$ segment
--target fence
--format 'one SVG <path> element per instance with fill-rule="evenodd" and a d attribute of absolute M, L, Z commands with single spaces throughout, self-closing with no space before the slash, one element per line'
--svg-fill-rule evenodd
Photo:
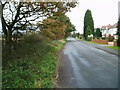
<path fill-rule="evenodd" d="M 92 42 L 95 42 L 103 44 L 108 44 L 109 40 L 108 42 L 108 39 L 102 40 L 104 39 L 92 39 Z M 117 42 L 115 40 L 113 46 L 117 46 Z"/>
<path fill-rule="evenodd" d="M 101 39 L 92 39 L 92 42 L 95 42 L 103 44 L 108 44 L 108 39 L 103 40 Z"/>

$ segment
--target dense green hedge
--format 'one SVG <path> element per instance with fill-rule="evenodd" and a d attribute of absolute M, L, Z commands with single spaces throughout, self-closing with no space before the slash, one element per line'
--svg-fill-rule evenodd
<path fill-rule="evenodd" d="M 92 40 L 92 37 L 86 37 L 88 38 L 85 40 L 90 41 Z"/>
<path fill-rule="evenodd" d="M 108 39 L 106 37 L 102 37 L 102 40 Z"/>

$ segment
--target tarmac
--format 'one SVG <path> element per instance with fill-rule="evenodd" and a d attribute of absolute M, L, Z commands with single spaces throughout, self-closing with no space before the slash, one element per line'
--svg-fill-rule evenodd
<path fill-rule="evenodd" d="M 89 43 L 85 41 L 83 41 L 77 40 L 79 41 L 90 46 L 97 48 L 110 53 L 115 55 L 120 56 L 120 51 L 113 50 L 105 47 L 103 46 L 109 46 L 111 45 L 102 44 L 96 45 L 98 44 Z"/>

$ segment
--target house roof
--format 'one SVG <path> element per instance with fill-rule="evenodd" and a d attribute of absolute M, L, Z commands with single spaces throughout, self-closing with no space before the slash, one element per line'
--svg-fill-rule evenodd
<path fill-rule="evenodd" d="M 110 25 L 107 25 L 108 29 L 112 28 L 112 25 L 108 24 Z"/>
<path fill-rule="evenodd" d="M 108 24 L 107 26 L 102 26 L 101 29 L 104 30 L 113 28 L 117 28 L 118 27 L 118 23 L 116 23 L 113 25 Z"/>
<path fill-rule="evenodd" d="M 106 28 L 106 26 L 102 26 L 102 29 L 105 30 Z"/>
<path fill-rule="evenodd" d="M 114 23 L 116 24 L 112 25 L 112 28 L 117 28 L 118 27 L 118 23 Z"/>

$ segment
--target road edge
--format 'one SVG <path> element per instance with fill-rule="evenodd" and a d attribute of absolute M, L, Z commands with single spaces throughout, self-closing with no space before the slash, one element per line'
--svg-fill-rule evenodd
<path fill-rule="evenodd" d="M 58 81 L 59 77 L 59 68 L 60 64 L 59 66 L 61 58 L 63 50 L 64 50 L 64 46 L 66 45 L 66 41 L 64 45 L 58 52 L 58 58 L 56 64 L 56 77 L 52 80 L 54 85 L 54 88 L 61 88 L 59 85 L 59 81 L 58 83 L 59 79 Z"/>
<path fill-rule="evenodd" d="M 99 47 L 96 47 L 91 45 L 86 42 L 83 42 L 79 40 L 76 40 L 85 44 L 96 48 L 107 52 L 115 55 L 120 56 L 120 55 L 119 51 L 117 55 L 117 53 L 114 53 L 112 52 Z"/>

